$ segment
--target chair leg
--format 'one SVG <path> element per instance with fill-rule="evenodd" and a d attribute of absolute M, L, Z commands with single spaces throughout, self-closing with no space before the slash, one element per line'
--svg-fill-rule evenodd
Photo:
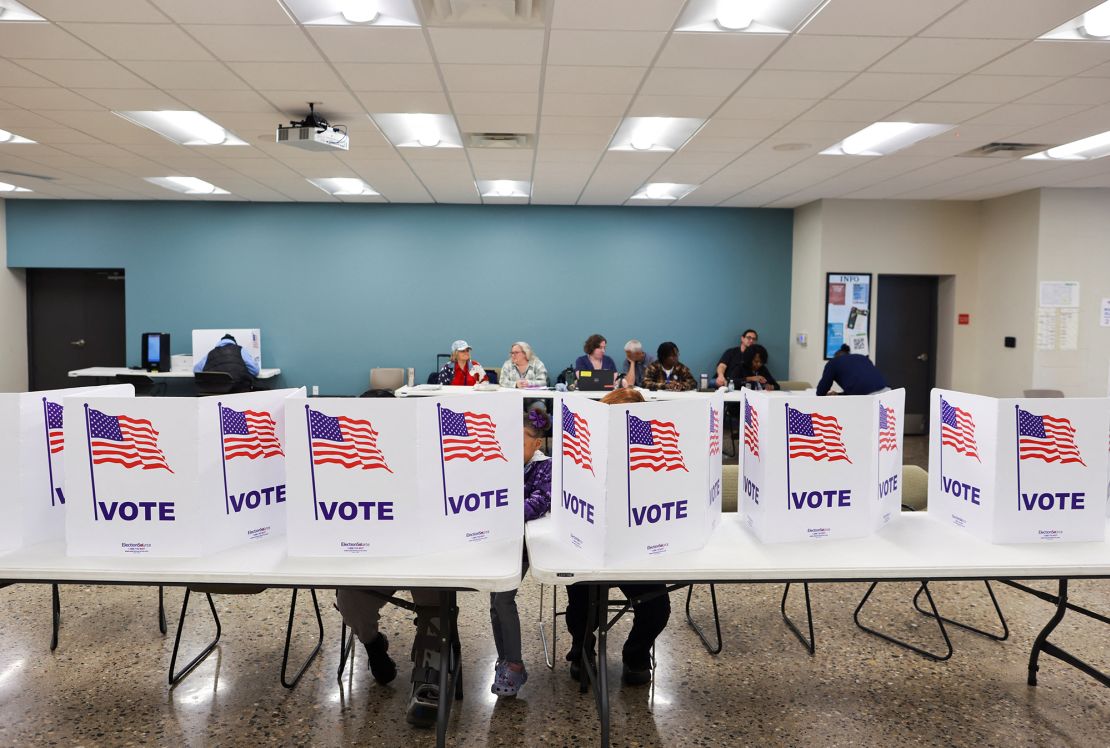
<path fill-rule="evenodd" d="M 943 618 L 944 622 L 997 641 L 1006 641 L 1010 635 L 1007 623 L 989 580 L 983 580 L 1003 631 L 998 635 L 949 618 Z M 925 587 L 921 586 L 915 594 L 913 600 L 914 608 L 920 613 L 928 617 L 932 617 L 933 613 L 925 610 L 920 606 L 919 599 Z"/>
<path fill-rule="evenodd" d="M 716 645 L 711 645 L 703 630 L 694 620 L 692 616 L 691 605 L 692 595 L 695 585 L 691 584 L 688 588 L 685 610 L 687 622 L 694 630 L 706 649 L 710 654 L 717 655 L 723 650 L 723 644 L 718 607 L 714 584 L 709 585 L 716 637 Z"/>
<path fill-rule="evenodd" d="M 543 586 L 541 583 L 540 598 L 540 610 L 538 622 L 539 632 L 543 648 L 546 667 L 553 671 L 556 662 L 557 642 L 558 618 L 565 616 L 565 612 L 558 612 L 557 607 L 557 586 L 552 584 L 552 605 L 553 621 L 551 641 L 549 649 L 546 634 L 545 623 L 543 619 Z"/>
<path fill-rule="evenodd" d="M 354 656 L 353 643 L 355 636 L 352 628 L 349 635 L 347 632 L 348 628 L 345 622 L 341 622 L 340 652 L 340 659 L 337 671 L 337 680 L 342 681 L 343 673 L 349 658 L 353 671 L 354 663 Z"/>
<path fill-rule="evenodd" d="M 786 604 L 791 586 L 790 582 L 786 584 L 784 590 L 780 606 L 780 611 L 785 623 L 807 650 L 811 656 L 815 654 L 815 641 L 811 602 L 808 583 L 803 582 L 803 586 L 809 638 L 807 640 L 798 627 L 788 615 L 786 611 Z"/>
<path fill-rule="evenodd" d="M 177 631 L 173 648 L 169 670 L 169 685 L 175 686 L 204 660 L 215 648 L 219 641 L 222 629 L 211 593 L 205 593 L 216 628 L 215 637 L 197 656 L 184 666 L 180 672 L 175 672 L 175 666 L 177 658 L 191 591 L 186 587 Z"/>
<path fill-rule="evenodd" d="M 292 631 L 299 588 L 293 588 L 291 602 L 280 677 L 282 685 L 288 689 L 292 689 L 299 681 L 308 667 L 318 654 L 323 644 L 324 632 L 322 619 L 315 588 L 309 588 L 318 627 L 318 640 L 315 647 L 291 680 L 287 680 L 287 670 Z"/>
<path fill-rule="evenodd" d="M 164 607 L 164 587 L 160 585 L 158 587 L 158 609 L 159 629 L 161 634 L 165 635 L 167 632 L 167 625 Z"/>
<path fill-rule="evenodd" d="M 59 638 L 60 618 L 60 600 L 59 585 L 55 583 L 51 585 L 52 630 L 50 646 L 50 651 L 55 651 L 58 645 Z"/>
<path fill-rule="evenodd" d="M 945 619 L 939 613 L 932 596 L 927 586 L 927 580 L 921 580 L 921 587 L 929 603 L 933 618 L 937 624 L 946 646 L 946 653 L 938 654 L 913 645 L 868 627 L 861 623 L 859 615 L 864 606 L 879 583 L 878 581 L 873 582 L 855 610 L 853 617 L 857 626 L 866 632 L 935 661 L 946 661 L 953 655 L 953 648 L 944 624 Z"/>

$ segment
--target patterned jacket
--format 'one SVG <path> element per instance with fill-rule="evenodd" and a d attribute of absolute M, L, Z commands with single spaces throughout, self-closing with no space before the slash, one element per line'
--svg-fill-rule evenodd
<path fill-rule="evenodd" d="M 676 362 L 669 378 L 660 362 L 655 360 L 645 370 L 643 381 L 644 388 L 651 390 L 667 389 L 668 382 L 672 385 L 669 389 L 681 391 L 693 390 L 697 389 L 697 383 L 689 368 L 680 362 Z"/>

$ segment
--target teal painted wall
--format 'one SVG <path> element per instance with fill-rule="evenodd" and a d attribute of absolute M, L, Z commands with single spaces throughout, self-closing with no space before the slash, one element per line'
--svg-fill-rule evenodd
<path fill-rule="evenodd" d="M 788 371 L 792 211 L 696 208 L 99 202 L 7 200 L 8 267 L 126 269 L 128 363 L 137 364 L 142 331 L 170 331 L 175 352 L 189 353 L 192 328 L 261 327 L 264 366 L 281 368 L 286 386 L 319 385 L 323 394 L 356 394 L 364 389 L 372 366 L 414 366 L 422 380 L 454 338 L 467 338 L 482 365 L 501 367 L 513 340 L 529 341 L 553 375 L 581 354 L 584 338 L 597 331 L 606 336 L 615 359 L 627 338 L 639 337 L 652 352 L 661 341 L 674 340 L 694 373 L 711 372 L 721 352 L 736 342 L 743 327 L 755 327 L 769 350 L 771 371 L 785 379 Z"/>

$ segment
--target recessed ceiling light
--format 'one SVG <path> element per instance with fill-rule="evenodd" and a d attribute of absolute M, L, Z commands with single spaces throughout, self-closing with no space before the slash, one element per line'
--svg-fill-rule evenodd
<path fill-rule="evenodd" d="M 676 24 L 675 30 L 681 32 L 696 32 L 786 34 L 799 31 L 829 0 L 688 0 Z"/>
<path fill-rule="evenodd" d="M 955 125 L 922 123 L 896 122 L 877 122 L 849 136 L 839 143 L 821 152 L 822 155 L 881 156 L 896 152 L 922 140 L 942 133 L 952 129 Z"/>
<path fill-rule="evenodd" d="M 296 20 L 305 25 L 346 26 L 389 26 L 414 27 L 420 25 L 420 19 L 413 0 L 284 0 L 284 4 Z"/>
<path fill-rule="evenodd" d="M 33 144 L 37 142 L 20 136 L 5 130 L 0 129 L 0 144 Z"/>
<path fill-rule="evenodd" d="M 5 182 L 0 182 L 0 193 L 19 192 L 31 192 L 31 190 L 26 188 L 19 187 Z"/>
<path fill-rule="evenodd" d="M 499 180 L 478 180 L 477 186 L 482 197 L 487 198 L 529 198 L 531 194 L 531 186 L 529 181 L 508 180 L 503 179 Z"/>
<path fill-rule="evenodd" d="M 133 123 L 149 129 L 178 144 L 191 146 L 206 145 L 237 146 L 246 146 L 246 143 L 218 124 L 196 111 L 163 110 L 161 111 L 120 111 L 112 113 Z"/>
<path fill-rule="evenodd" d="M 1110 155 L 1110 131 L 1102 133 L 1058 146 L 1024 157 L 1024 159 L 1037 160 L 1054 160 L 1081 161 L 1098 159 Z"/>
<path fill-rule="evenodd" d="M 646 152 L 645 151 L 665 152 L 677 150 L 690 139 L 704 123 L 705 119 L 691 118 L 651 117 L 628 117 L 622 121 L 609 146 L 609 150 Z"/>
<path fill-rule="evenodd" d="M 306 179 L 313 185 L 334 196 L 376 196 L 380 194 L 361 178 L 338 178 L 312 178 Z"/>
<path fill-rule="evenodd" d="M 178 192 L 191 195 L 227 195 L 229 192 L 201 179 L 183 176 L 170 176 L 166 177 L 158 177 L 144 178 L 147 182 Z"/>
<path fill-rule="evenodd" d="M 1110 39 L 1110 0 L 1108 0 L 1059 26 L 1041 37 L 1041 39 L 1056 40 L 1091 40 L 1100 41 Z"/>
<path fill-rule="evenodd" d="M 753 7 L 754 3 L 749 0 L 718 0 L 716 22 L 722 29 L 729 31 L 737 31 L 749 28 L 753 21 Z"/>
<path fill-rule="evenodd" d="M 0 0 L 0 22 L 45 22 L 46 19 L 30 10 L 25 6 L 15 0 Z"/>
<path fill-rule="evenodd" d="M 630 198 L 634 200 L 648 200 L 671 201 L 678 200 L 694 191 L 698 185 L 660 182 L 662 183 L 648 183 Z"/>
<path fill-rule="evenodd" d="M 358 24 L 370 24 L 380 16 L 378 0 L 346 0 L 342 3 L 340 12 L 343 17 L 351 23 Z"/>
<path fill-rule="evenodd" d="M 369 115 L 394 146 L 409 148 L 423 147 L 428 148 L 462 148 L 462 137 L 452 115 L 442 114 L 412 113 L 386 113 Z"/>

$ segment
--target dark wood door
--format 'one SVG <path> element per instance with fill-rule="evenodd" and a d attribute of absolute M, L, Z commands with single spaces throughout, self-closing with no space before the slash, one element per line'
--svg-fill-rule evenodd
<path fill-rule="evenodd" d="M 73 386 L 79 382 L 66 376 L 68 371 L 93 366 L 126 366 L 124 272 L 119 270 L 28 269 L 27 274 L 29 372 L 30 389 L 51 389 Z"/>
<path fill-rule="evenodd" d="M 935 384 L 936 333 L 938 281 L 937 276 L 880 275 L 878 282 L 876 345 L 877 351 L 876 364 L 892 388 L 904 387 L 906 391 L 905 410 L 905 434 L 925 434 L 928 428 L 929 392 Z"/>

